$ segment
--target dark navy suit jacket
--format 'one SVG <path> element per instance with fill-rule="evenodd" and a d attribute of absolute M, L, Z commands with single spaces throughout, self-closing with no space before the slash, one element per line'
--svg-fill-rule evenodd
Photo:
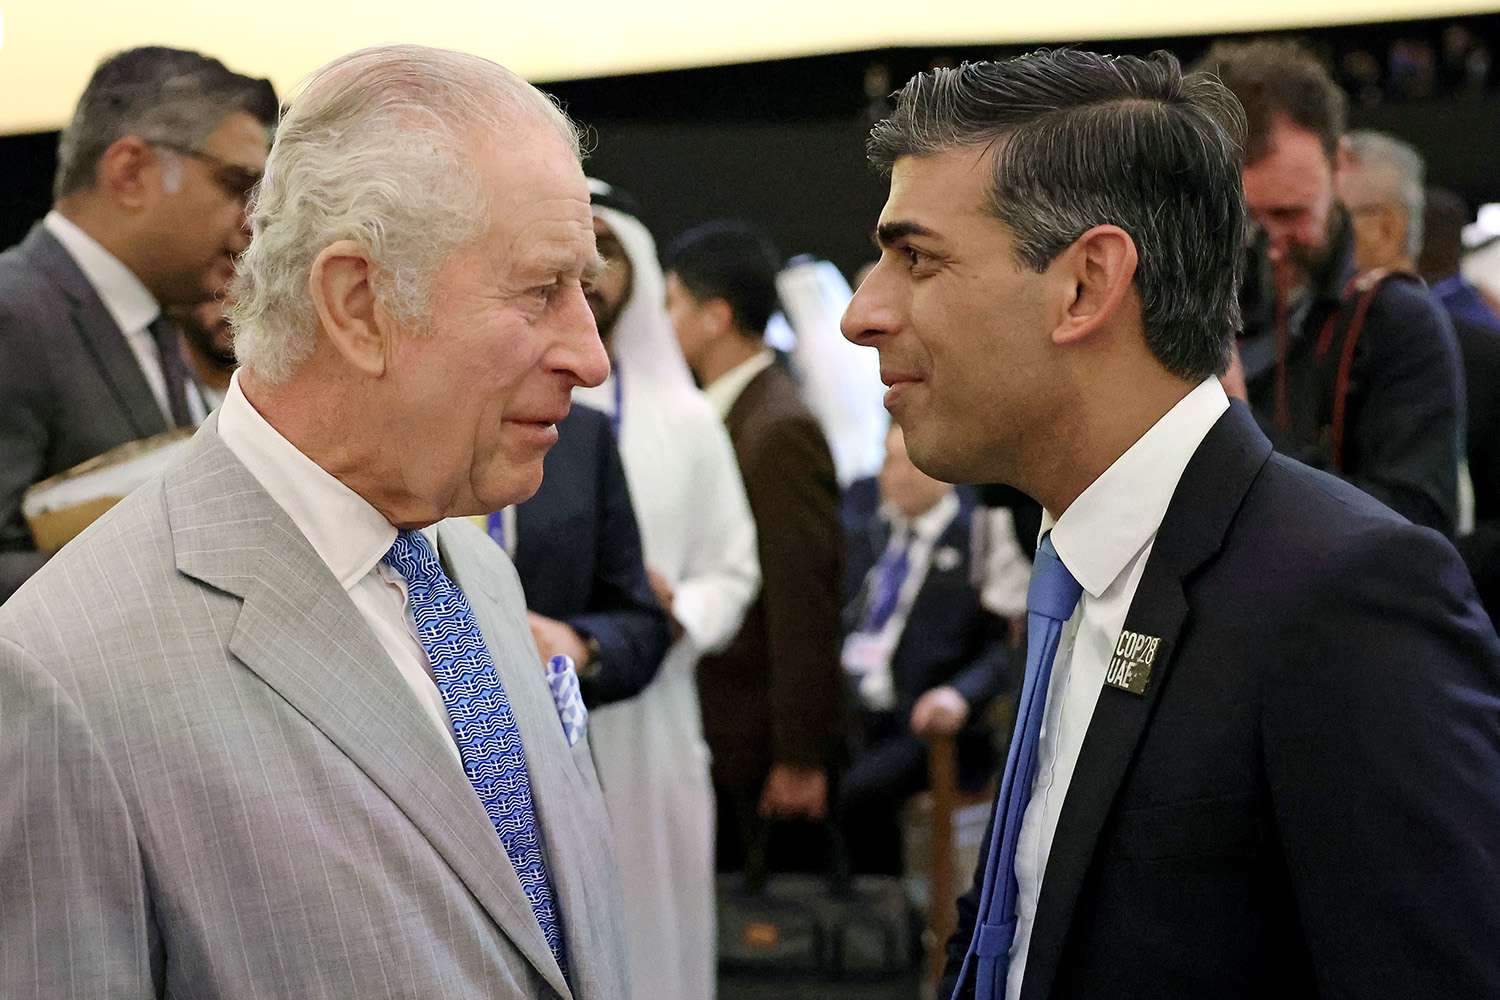
<path fill-rule="evenodd" d="M 1162 640 L 1143 696 L 1103 687 L 1067 793 L 1046 867 L 1021 995 L 1025 999 L 1117 996 L 1135 998 L 1500 997 L 1500 716 L 1500 644 L 1455 549 L 1436 532 L 1413 526 L 1352 486 L 1279 455 L 1238 403 L 1216 423 L 1189 463 L 1165 516 L 1123 627 Z M 977 889 L 961 900 L 959 930 L 950 944 L 949 976 L 954 977 L 975 921 Z"/>
<path fill-rule="evenodd" d="M 637 695 L 653 679 L 670 641 L 666 619 L 650 588 L 643 560 L 639 532 L 621 462 L 607 415 L 577 404 L 559 425 L 559 438 L 545 459 L 543 482 L 534 497 L 517 507 L 514 561 L 531 611 L 565 622 L 600 645 L 600 668 L 594 677 L 580 681 L 585 701 L 591 707 Z"/>

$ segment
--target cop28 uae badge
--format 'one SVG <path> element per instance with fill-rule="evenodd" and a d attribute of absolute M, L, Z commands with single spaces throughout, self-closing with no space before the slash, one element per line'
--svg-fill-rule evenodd
<path fill-rule="evenodd" d="M 1118 640 L 1104 681 L 1107 685 L 1138 696 L 1144 694 L 1161 644 L 1161 638 L 1124 630 Z"/>

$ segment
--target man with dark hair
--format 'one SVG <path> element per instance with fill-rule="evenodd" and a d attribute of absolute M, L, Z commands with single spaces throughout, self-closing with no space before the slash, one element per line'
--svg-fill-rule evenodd
<path fill-rule="evenodd" d="M 1355 260 L 1355 226 L 1335 196 L 1335 174 L 1345 152 L 1346 99 L 1323 67 L 1293 42 L 1263 41 L 1215 45 L 1196 68 L 1218 77 L 1244 107 L 1248 125 L 1242 181 L 1248 209 L 1264 232 L 1275 288 L 1262 315 L 1248 316 L 1239 345 L 1250 403 L 1278 451 L 1342 476 L 1413 521 L 1452 535 L 1456 529 L 1463 400 L 1457 345 L 1443 311 L 1414 276 L 1400 271 L 1362 271 Z"/>
<path fill-rule="evenodd" d="M 208 301 L 233 276 L 233 256 L 245 248 L 244 205 L 262 170 L 278 103 L 269 82 L 230 72 L 219 61 L 188 51 L 149 46 L 120 53 L 98 66 L 59 142 L 54 208 L 19 245 L 0 256 L 0 602 L 43 563 L 19 510 L 25 488 L 120 444 L 195 423 L 188 367 L 180 353 L 180 336 L 163 311 Z"/>
<path fill-rule="evenodd" d="M 765 873 L 765 819 L 782 817 L 824 818 L 829 807 L 829 774 L 841 745 L 840 616 L 843 558 L 838 510 L 839 492 L 831 453 L 816 418 L 798 396 L 796 386 L 762 341 L 765 327 L 776 307 L 777 255 L 761 233 L 741 223 L 715 222 L 688 231 L 671 244 L 664 259 L 668 311 L 686 361 L 729 430 L 757 533 L 763 589 L 728 648 L 699 662 L 699 689 L 719 811 L 719 867 L 736 868 L 742 857 L 753 884 Z"/>
<path fill-rule="evenodd" d="M 1500 851 L 1500 644 L 1451 545 L 1337 479 L 1276 454 L 1244 408 L 1230 404 L 1219 382 L 1238 323 L 1236 290 L 1244 211 L 1239 174 L 1245 117 L 1227 88 L 1204 74 L 1184 76 L 1170 54 L 1142 59 L 1062 50 L 920 74 L 870 136 L 870 158 L 892 178 L 877 230 L 883 256 L 848 308 L 845 336 L 879 350 L 889 406 L 918 468 L 946 482 L 1005 482 L 1040 500 L 1046 512 L 1028 598 L 1027 666 L 990 835 L 948 954 L 955 997 L 1500 996 L 1500 958 L 1488 936 L 1500 918 Z"/>
<path fill-rule="evenodd" d="M 1429 188 L 1426 193 L 1423 225 L 1425 236 L 1417 263 L 1421 275 L 1453 319 L 1463 320 L 1500 332 L 1500 314 L 1495 303 L 1461 273 L 1463 251 L 1462 234 L 1465 227 L 1474 218 L 1461 197 L 1445 188 Z"/>

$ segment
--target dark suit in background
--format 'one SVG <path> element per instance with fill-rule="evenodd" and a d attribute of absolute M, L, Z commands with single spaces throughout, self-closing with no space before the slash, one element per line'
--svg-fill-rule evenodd
<path fill-rule="evenodd" d="M 794 381 L 775 364 L 749 382 L 726 419 L 757 530 L 763 588 L 737 636 L 721 654 L 703 657 L 698 669 L 706 739 L 713 755 L 712 774 L 720 802 L 721 862 L 733 865 L 744 841 L 735 842 L 736 832 L 747 834 L 763 784 L 774 763 L 831 769 L 841 755 L 840 605 L 843 565 L 838 486 L 831 454 L 816 418 L 800 399 Z"/>
<path fill-rule="evenodd" d="M 994 735 L 984 718 L 984 710 L 1025 668 L 1008 645 L 1008 623 L 982 607 L 972 561 L 971 525 L 977 507 L 973 490 L 957 487 L 958 512 L 933 543 L 934 556 L 913 602 L 890 662 L 896 703 L 892 711 L 861 710 L 857 745 L 840 790 L 840 813 L 856 870 L 893 872 L 899 859 L 898 812 L 906 799 L 927 787 L 927 744 L 911 732 L 910 719 L 915 702 L 927 691 L 942 685 L 955 687 L 970 705 L 970 722 L 957 737 L 960 784 L 972 790 L 988 781 L 996 766 Z M 890 523 L 878 510 L 879 490 L 874 479 L 853 483 L 845 496 L 845 521 L 858 526 L 848 537 L 847 601 L 844 618 L 846 634 L 860 627 L 867 609 L 871 573 L 890 542 Z M 935 555 L 942 550 L 958 554 L 958 560 L 947 566 Z"/>
<path fill-rule="evenodd" d="M 1492 937 L 1500 915 L 1500 644 L 1451 545 L 1431 531 L 1411 526 L 1357 489 L 1278 455 L 1237 404 L 1220 418 L 1188 464 L 1160 528 L 1123 628 L 1162 640 L 1144 695 L 1103 687 L 1063 805 L 1042 885 L 1021 994 L 1023 998 L 1500 997 L 1500 953 Z M 955 976 L 974 926 L 977 901 L 973 892 L 960 901 L 959 931 L 950 943 L 949 977 Z"/>
<path fill-rule="evenodd" d="M 577 404 L 558 426 L 559 438 L 545 459 L 543 484 L 531 499 L 517 506 L 514 560 L 531 611 L 562 621 L 599 644 L 598 672 L 579 678 L 586 704 L 592 707 L 635 696 L 653 679 L 670 641 L 666 618 L 650 588 L 644 564 L 638 527 L 609 419 L 597 410 Z"/>
<path fill-rule="evenodd" d="M 168 425 L 130 346 L 89 281 L 62 245 L 39 224 L 22 243 L 0 254 L 0 603 L 44 563 L 20 512 L 22 494 L 31 485 L 126 442 L 166 431 Z"/>
<path fill-rule="evenodd" d="M 1449 314 L 1458 338 L 1466 373 L 1468 417 L 1467 426 L 1467 454 L 1475 501 L 1475 524 L 1473 533 L 1459 539 L 1456 544 L 1473 576 L 1483 604 L 1493 619 L 1500 613 L 1500 329 L 1479 324 L 1456 314 Z"/>

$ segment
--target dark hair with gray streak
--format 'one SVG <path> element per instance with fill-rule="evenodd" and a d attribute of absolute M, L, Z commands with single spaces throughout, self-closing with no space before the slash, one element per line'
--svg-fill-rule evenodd
<path fill-rule="evenodd" d="M 232 112 L 246 112 L 271 129 L 279 111 L 274 89 L 268 80 L 257 79 L 232 72 L 219 61 L 191 51 L 155 46 L 129 49 L 106 59 L 96 68 L 60 138 L 53 194 L 58 199 L 93 186 L 99 160 L 113 143 L 128 135 L 146 140 L 195 150 Z"/>
<path fill-rule="evenodd" d="M 1040 273 L 1085 231 L 1104 223 L 1119 226 L 1135 241 L 1139 262 L 1134 280 L 1142 301 L 1146 341 L 1156 358 L 1178 377 L 1197 381 L 1226 370 L 1233 336 L 1242 325 L 1237 295 L 1246 226 L 1240 172 L 1245 129 L 1244 111 L 1226 88 L 1210 76 L 1183 74 L 1176 58 L 1162 51 L 1144 59 L 1064 49 L 1040 51 L 1003 62 L 969 63 L 919 74 L 897 93 L 894 113 L 872 129 L 867 145 L 871 162 L 888 173 L 898 159 L 981 145 L 995 148 L 989 210 L 1014 233 L 1018 262 Z"/>

